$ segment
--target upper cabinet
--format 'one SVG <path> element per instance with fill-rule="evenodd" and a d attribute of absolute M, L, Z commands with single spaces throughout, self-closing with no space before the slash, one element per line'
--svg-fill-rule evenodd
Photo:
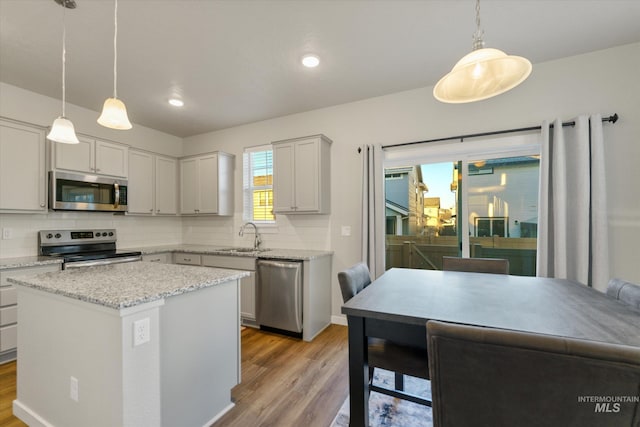
<path fill-rule="evenodd" d="M 180 160 L 180 213 L 186 215 L 214 214 L 219 215 L 232 215 L 234 207 L 233 185 L 234 181 L 234 166 L 235 156 L 221 152 L 217 152 L 184 158 Z"/>
<path fill-rule="evenodd" d="M 128 203 L 128 214 L 163 215 L 177 215 L 177 159 L 133 149 L 129 149 Z"/>
<path fill-rule="evenodd" d="M 46 204 L 45 149 L 45 129 L 7 120 L 0 119 L 0 211 L 46 211 Z"/>
<path fill-rule="evenodd" d="M 273 142 L 273 184 L 274 212 L 286 214 L 330 214 L 330 148 L 332 141 L 323 135 L 312 136 Z"/>
<path fill-rule="evenodd" d="M 126 178 L 128 171 L 128 147 L 120 144 L 79 136 L 80 144 L 61 144 L 57 143 L 53 145 L 52 166 L 53 169 L 60 169 Z"/>

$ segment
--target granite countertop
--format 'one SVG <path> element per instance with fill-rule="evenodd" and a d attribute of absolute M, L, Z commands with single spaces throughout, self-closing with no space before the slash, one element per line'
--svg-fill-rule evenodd
<path fill-rule="evenodd" d="M 309 260 L 321 257 L 333 255 L 333 251 L 305 250 L 270 248 L 257 251 L 249 251 L 250 248 L 239 248 L 246 251 L 233 251 L 231 250 L 238 247 L 227 246 L 205 245 L 179 244 L 176 245 L 168 245 L 149 247 L 127 248 L 124 249 L 141 251 L 143 255 L 170 252 L 185 252 L 208 255 L 223 255 L 245 257 L 252 257 L 262 259 L 278 259 L 301 260 Z"/>
<path fill-rule="evenodd" d="M 15 268 L 21 268 L 38 266 L 56 264 L 60 264 L 64 261 L 60 258 L 45 256 L 23 256 L 25 257 L 4 258 L 0 258 L 0 270 Z"/>
<path fill-rule="evenodd" d="M 248 272 L 218 268 L 136 262 L 73 269 L 7 279 L 13 283 L 115 309 L 122 309 L 220 284 L 231 280 L 235 280 L 248 276 Z"/>
<path fill-rule="evenodd" d="M 284 249 L 277 248 L 254 251 L 243 248 L 229 246 L 209 245 L 179 244 L 167 245 L 145 247 L 117 248 L 121 250 L 141 251 L 143 255 L 174 252 L 185 252 L 208 255 L 222 255 L 244 257 L 252 257 L 262 259 L 299 260 L 304 261 L 332 255 L 334 251 L 310 250 Z M 64 261 L 60 258 L 44 256 L 24 256 L 26 257 L 4 258 L 0 258 L 0 270 L 14 268 L 24 268 L 52 264 L 60 264 Z M 233 249 L 240 249 L 241 251 L 233 251 Z"/>

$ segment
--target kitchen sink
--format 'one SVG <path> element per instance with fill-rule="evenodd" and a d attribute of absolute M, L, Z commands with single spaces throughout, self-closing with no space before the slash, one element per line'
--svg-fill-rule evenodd
<path fill-rule="evenodd" d="M 220 252 L 235 253 L 259 253 L 264 252 L 270 250 L 268 249 L 257 249 L 245 247 L 241 247 L 239 248 L 231 248 L 221 249 Z"/>

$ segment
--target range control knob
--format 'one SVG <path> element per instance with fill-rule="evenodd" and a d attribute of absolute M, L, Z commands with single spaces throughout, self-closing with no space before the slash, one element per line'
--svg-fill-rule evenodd
<path fill-rule="evenodd" d="M 53 236 L 53 234 L 52 233 L 48 233 L 46 236 L 47 239 L 51 239 Z"/>
<path fill-rule="evenodd" d="M 61 238 L 62 237 L 60 233 L 56 233 L 55 236 L 55 238 Z"/>
<path fill-rule="evenodd" d="M 109 236 L 113 236 L 115 234 L 113 232 L 109 232 L 108 234 Z"/>

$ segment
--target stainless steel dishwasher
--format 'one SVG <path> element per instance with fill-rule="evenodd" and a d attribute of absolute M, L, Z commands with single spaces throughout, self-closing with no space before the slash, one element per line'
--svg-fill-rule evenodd
<path fill-rule="evenodd" d="M 292 261 L 268 260 L 259 259 L 257 263 L 257 276 L 258 280 L 257 289 L 257 321 L 261 329 L 274 331 L 298 337 L 302 337 L 302 262 Z"/>

